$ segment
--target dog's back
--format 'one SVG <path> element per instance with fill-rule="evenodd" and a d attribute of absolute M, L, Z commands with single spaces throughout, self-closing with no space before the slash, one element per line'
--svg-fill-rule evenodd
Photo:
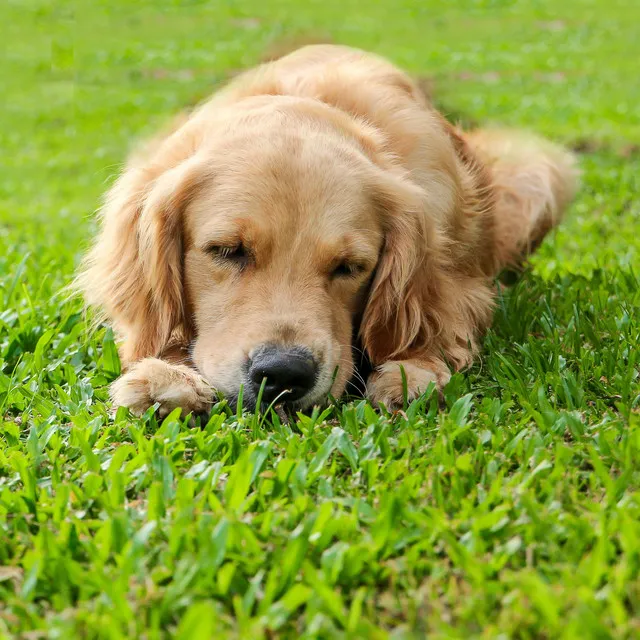
<path fill-rule="evenodd" d="M 208 117 L 212 110 L 258 95 L 288 95 L 318 100 L 375 129 L 390 157 L 406 171 L 417 185 L 430 191 L 434 202 L 440 203 L 430 213 L 450 236 L 458 264 L 480 262 L 476 267 L 487 275 L 495 275 L 503 266 L 516 264 L 539 244 L 549 230 L 559 221 L 562 211 L 574 195 L 577 185 L 577 173 L 572 155 L 547 141 L 523 132 L 504 130 L 480 130 L 467 133 L 457 130 L 434 109 L 411 77 L 388 61 L 370 53 L 339 45 L 310 45 L 242 74 L 201 108 L 200 117 Z M 451 175 L 459 176 L 459 184 L 451 184 Z"/>

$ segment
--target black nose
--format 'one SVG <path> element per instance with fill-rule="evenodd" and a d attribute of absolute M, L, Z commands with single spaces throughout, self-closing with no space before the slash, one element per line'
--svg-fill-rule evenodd
<path fill-rule="evenodd" d="M 263 402 L 270 403 L 282 395 L 282 402 L 291 402 L 301 398 L 312 388 L 315 383 L 317 372 L 317 364 L 310 351 L 303 347 L 288 347 L 266 346 L 256 352 L 249 364 L 248 377 L 252 392 L 257 397 L 264 379 L 267 378 L 262 397 Z"/>

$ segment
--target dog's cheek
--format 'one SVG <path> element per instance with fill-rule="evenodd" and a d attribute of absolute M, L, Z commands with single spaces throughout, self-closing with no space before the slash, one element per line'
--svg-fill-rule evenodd
<path fill-rule="evenodd" d="M 341 397 L 347 390 L 347 386 L 349 382 L 353 377 L 354 372 L 353 359 L 350 351 L 345 351 L 342 355 L 339 369 L 331 391 L 335 397 Z"/>

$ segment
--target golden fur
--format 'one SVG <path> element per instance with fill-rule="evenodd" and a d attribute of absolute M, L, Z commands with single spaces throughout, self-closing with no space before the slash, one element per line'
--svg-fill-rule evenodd
<path fill-rule="evenodd" d="M 165 412 L 179 405 L 186 411 L 203 411 L 212 389 L 235 398 L 243 381 L 244 363 L 261 344 L 300 344 L 310 349 L 320 366 L 315 388 L 296 404 L 302 407 L 321 401 L 329 392 L 339 397 L 353 372 L 352 339 L 355 334 L 376 368 L 366 387 L 371 400 L 395 405 L 402 401 L 404 368 L 411 399 L 433 381 L 441 387 L 450 378 L 449 370 L 469 366 L 492 313 L 492 278 L 505 266 L 519 262 L 555 224 L 575 191 L 576 173 L 570 154 L 536 137 L 513 131 L 459 132 L 431 107 L 413 80 L 388 62 L 370 54 L 340 46 L 312 45 L 241 75 L 177 125 L 174 130 L 134 156 L 109 193 L 101 213 L 102 228 L 78 278 L 88 302 L 101 308 L 122 339 L 121 355 L 127 372 L 112 386 L 113 401 L 140 412 L 157 401 Z M 248 255 L 230 263 L 226 254 L 241 245 Z"/>

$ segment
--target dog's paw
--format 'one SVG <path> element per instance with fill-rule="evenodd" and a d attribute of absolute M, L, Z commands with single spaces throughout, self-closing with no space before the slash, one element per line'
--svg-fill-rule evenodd
<path fill-rule="evenodd" d="M 451 375 L 445 367 L 432 369 L 420 363 L 409 361 L 390 361 L 378 367 L 371 375 L 367 383 L 367 396 L 373 404 L 383 403 L 387 408 L 393 409 L 402 407 L 405 399 L 405 386 L 403 381 L 402 368 L 406 379 L 406 399 L 409 403 L 417 398 L 426 391 L 431 382 L 435 383 L 437 391 L 441 391 L 450 379 Z"/>
<path fill-rule="evenodd" d="M 111 399 L 115 405 L 128 407 L 133 414 L 140 416 L 155 403 L 159 403 L 158 413 L 162 418 L 178 407 L 182 409 L 183 416 L 189 413 L 199 414 L 207 412 L 212 404 L 213 390 L 204 379 L 193 369 L 184 365 L 174 365 L 155 358 L 147 358 L 138 362 L 112 384 L 110 390 Z"/>

